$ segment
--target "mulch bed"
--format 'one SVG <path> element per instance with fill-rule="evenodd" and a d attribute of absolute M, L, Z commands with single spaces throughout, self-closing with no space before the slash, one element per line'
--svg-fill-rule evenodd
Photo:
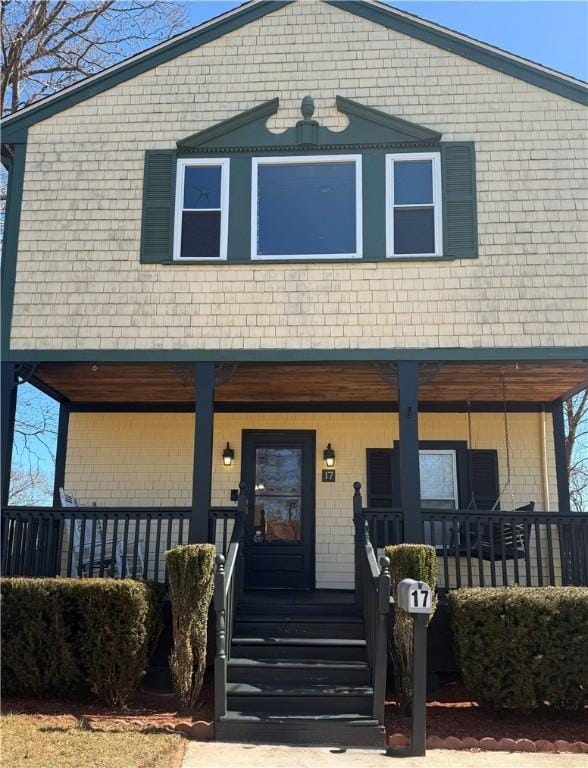
<path fill-rule="evenodd" d="M 52 717 L 61 716 L 81 720 L 87 728 L 104 728 L 129 727 L 151 731 L 156 730 L 181 733 L 189 738 L 204 740 L 213 738 L 214 702 L 213 680 L 211 672 L 206 674 L 198 707 L 194 710 L 182 710 L 177 707 L 177 702 L 173 694 L 155 694 L 139 691 L 134 695 L 126 709 L 111 707 L 98 703 L 94 700 L 44 700 L 25 698 L 4 698 L 2 702 L 3 713 L 33 714 L 42 717 Z"/>
<path fill-rule="evenodd" d="M 579 712 L 557 711 L 549 708 L 528 712 L 491 710 L 478 705 L 458 680 L 445 680 L 437 691 L 427 698 L 427 733 L 429 737 L 467 739 L 523 739 L 535 742 L 542 740 L 553 742 L 560 740 L 572 743 L 588 741 L 588 707 Z M 410 735 L 411 729 L 410 719 L 400 715 L 397 702 L 391 694 L 386 703 L 386 731 L 389 738 L 394 734 Z"/>

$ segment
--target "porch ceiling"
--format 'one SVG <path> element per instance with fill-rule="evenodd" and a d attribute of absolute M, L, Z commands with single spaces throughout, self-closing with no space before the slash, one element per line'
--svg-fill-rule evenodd
<path fill-rule="evenodd" d="M 215 388 L 215 401 L 230 403 L 325 403 L 348 402 L 368 403 L 393 401 L 397 399 L 397 389 L 382 380 L 373 365 L 366 363 L 352 364 L 241 364 L 228 382 Z M 35 374 L 36 380 L 74 403 L 189 403 L 194 401 L 194 389 L 189 377 L 191 366 L 166 364 L 130 364 L 46 363 L 39 366 Z M 506 399 L 511 402 L 549 403 L 566 394 L 588 385 L 588 363 L 559 361 L 540 363 L 504 363 Z M 431 367 L 423 369 L 423 378 L 433 377 L 420 386 L 419 400 L 435 402 L 500 402 L 503 398 L 501 374 L 502 363 L 445 363 L 434 375 Z"/>

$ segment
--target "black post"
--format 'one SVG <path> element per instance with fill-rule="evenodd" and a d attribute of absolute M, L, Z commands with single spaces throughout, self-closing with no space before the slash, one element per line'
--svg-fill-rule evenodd
<path fill-rule="evenodd" d="M 563 404 L 561 401 L 555 401 L 551 406 L 551 411 L 552 415 L 556 473 L 558 500 L 559 513 L 568 513 L 571 511 L 566 443 Z"/>
<path fill-rule="evenodd" d="M 400 497 L 403 516 L 404 530 L 404 541 L 410 543 L 421 543 L 423 539 L 423 529 L 421 508 L 418 422 L 418 363 L 410 361 L 398 362 L 399 422 Z"/>
<path fill-rule="evenodd" d="M 425 756 L 426 750 L 426 695 L 427 665 L 427 628 L 429 616 L 425 614 L 414 614 L 413 619 L 413 658 L 412 662 L 413 670 L 412 715 L 412 733 L 411 754 L 415 756 Z"/>
<path fill-rule="evenodd" d="M 17 393 L 16 378 L 16 363 L 1 362 L 1 409 L 0 418 L 1 436 L 0 440 L 1 462 L 1 505 L 5 507 L 8 503 L 10 484 L 10 476 L 11 468 Z"/>
<path fill-rule="evenodd" d="M 209 512 L 211 495 L 213 432 L 215 367 L 213 362 L 200 362 L 195 364 L 195 422 L 194 443 L 192 507 L 188 539 L 189 543 L 207 542 L 209 534 Z"/>
<path fill-rule="evenodd" d="M 59 489 L 64 487 L 68 434 L 70 409 L 68 403 L 60 403 L 59 410 L 58 430 L 57 434 L 55 468 L 53 496 L 53 507 L 60 507 L 60 502 Z"/>

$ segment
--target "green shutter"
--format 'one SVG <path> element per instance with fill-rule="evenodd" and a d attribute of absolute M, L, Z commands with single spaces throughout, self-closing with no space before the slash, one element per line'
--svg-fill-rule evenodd
<path fill-rule="evenodd" d="M 471 499 L 470 503 L 475 509 L 486 510 L 493 509 L 500 496 L 498 472 L 498 464 L 497 451 L 493 449 L 470 449 L 468 453 L 469 459 Z"/>
<path fill-rule="evenodd" d="M 173 239 L 176 156 L 175 150 L 148 150 L 145 154 L 145 159 L 140 259 L 142 263 L 157 263 L 170 260 L 173 256 Z"/>
<path fill-rule="evenodd" d="M 441 142 L 443 206 L 444 255 L 465 258 L 472 258 L 478 256 L 476 200 L 475 165 L 475 150 L 473 142 Z"/>

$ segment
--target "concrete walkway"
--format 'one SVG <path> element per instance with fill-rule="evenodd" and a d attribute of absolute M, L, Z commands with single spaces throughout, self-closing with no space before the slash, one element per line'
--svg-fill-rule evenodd
<path fill-rule="evenodd" d="M 230 766 L 237 768 L 376 768 L 396 765 L 400 768 L 506 768 L 579 768 L 586 765 L 586 755 L 576 754 L 481 752 L 438 750 L 429 751 L 426 758 L 392 758 L 377 750 L 353 749 L 346 750 L 320 747 L 276 746 L 213 742 L 189 742 L 182 768 L 226 768 Z"/>

